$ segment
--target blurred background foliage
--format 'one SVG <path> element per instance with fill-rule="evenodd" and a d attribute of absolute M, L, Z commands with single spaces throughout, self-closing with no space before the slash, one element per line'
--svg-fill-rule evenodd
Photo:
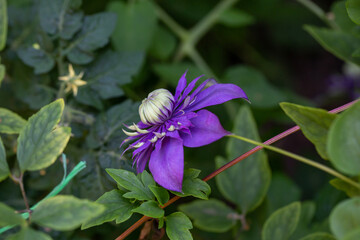
<path fill-rule="evenodd" d="M 71 126 L 73 135 L 66 150 L 70 165 L 74 165 L 84 159 L 88 167 L 80 173 L 66 189 L 66 193 L 82 198 L 95 200 L 106 191 L 113 189 L 115 185 L 103 170 L 109 167 L 133 170 L 127 155 L 120 157 L 123 149 L 119 147 L 125 136 L 122 132 L 123 123 L 138 122 L 137 109 L 139 103 L 151 91 L 157 88 L 174 89 L 181 74 L 188 69 L 188 81 L 204 73 L 204 78 L 214 78 L 219 82 L 234 83 L 243 88 L 251 100 L 251 104 L 235 101 L 211 108 L 219 117 L 225 129 L 232 129 L 250 138 L 265 140 L 294 125 L 280 109 L 279 103 L 284 101 L 330 109 L 359 97 L 360 71 L 352 65 L 347 64 L 322 48 L 312 36 L 317 37 L 304 25 L 327 26 L 324 22 L 307 9 L 300 1 L 278 0 L 228 1 L 206 0 L 159 1 L 137 0 L 122 1 L 68 0 L 8 0 L 8 36 L 5 48 L 1 54 L 1 62 L 6 68 L 6 74 L 0 89 L 0 107 L 9 109 L 26 118 L 57 97 L 65 97 L 66 105 L 62 125 Z M 228 229 L 233 228 L 237 239 L 259 239 L 260 230 L 266 218 L 277 209 L 295 201 L 302 201 L 300 225 L 291 239 L 296 239 L 316 230 L 329 231 L 328 220 L 331 209 L 346 196 L 328 184 L 330 177 L 324 173 L 279 155 L 270 152 L 253 155 L 252 166 L 239 165 L 228 171 L 237 171 L 227 176 L 243 178 L 235 173 L 254 171 L 254 175 L 263 177 L 254 181 L 250 178 L 238 185 L 237 195 L 249 194 L 256 189 L 254 196 L 258 200 L 237 212 L 248 213 L 245 221 L 230 222 Z M 185 150 L 186 167 L 201 169 L 202 178 L 218 167 L 249 149 L 250 145 L 244 143 L 234 147 L 233 140 L 223 139 L 209 146 Z M 26 175 L 26 187 L 31 205 L 39 200 L 62 179 L 61 166 L 59 162 L 47 169 Z M 107 224 L 85 230 L 61 233 L 52 230 L 49 234 L 55 239 L 113 239 L 138 219 L 132 217 L 130 221 L 120 225 Z M 358 37 L 359 27 L 347 19 L 344 2 L 317 0 L 317 4 L 326 12 L 328 17 L 349 34 Z M 280 147 L 313 159 L 321 160 L 314 148 L 300 132 L 276 144 Z M 219 179 L 210 182 L 214 204 L 221 204 L 231 212 L 242 198 L 229 194 Z M 23 209 L 21 194 L 9 179 L 0 184 L 0 200 L 17 209 Z M 65 84 L 58 80 L 59 76 L 67 76 L 69 63 L 73 66 L 76 74 L 84 73 L 83 79 L 88 84 L 79 87 L 77 96 L 65 92 Z M 231 230 L 224 233 L 209 233 L 198 228 L 195 223 L 194 239 L 235 239 Z M 11 167 L 15 164 L 16 140 L 15 135 L 1 135 L 7 151 L 8 162 Z M 191 213 L 190 205 L 184 205 L 181 210 Z M 169 212 L 177 208 L 178 203 L 165 210 Z M 180 203 L 192 202 L 192 198 L 184 198 Z M 128 239 L 137 239 L 137 232 Z"/>

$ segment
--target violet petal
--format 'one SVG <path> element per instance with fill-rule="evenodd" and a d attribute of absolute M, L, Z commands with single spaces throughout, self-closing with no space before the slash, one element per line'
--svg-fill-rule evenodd
<path fill-rule="evenodd" d="M 141 153 L 136 161 L 137 167 L 136 166 L 137 173 L 139 173 L 143 172 L 149 159 L 152 152 L 152 149 L 150 148 L 148 148 Z"/>
<path fill-rule="evenodd" d="M 227 135 L 231 134 L 231 133 L 223 129 L 219 121 L 218 117 L 214 114 L 207 110 L 201 110 L 197 112 L 198 116 L 192 119 L 191 121 L 194 126 L 190 128 L 191 135 L 179 132 L 181 137 L 182 137 L 184 146 L 189 147 L 198 147 L 206 145 L 211 143 Z"/>
<path fill-rule="evenodd" d="M 175 96 L 174 97 L 174 98 L 176 102 L 185 88 L 187 84 L 186 76 L 187 72 L 188 71 L 186 71 L 179 80 L 178 84 L 176 88 Z"/>
<path fill-rule="evenodd" d="M 189 105 L 186 109 L 183 109 L 188 112 L 189 111 L 195 111 L 203 108 L 208 106 L 217 105 L 228 101 L 233 99 L 240 98 L 248 99 L 244 91 L 239 87 L 233 84 L 216 84 L 209 87 L 202 91 L 197 95 L 195 100 L 193 104 Z"/>
<path fill-rule="evenodd" d="M 156 182 L 163 187 L 169 190 L 181 192 L 182 188 L 182 184 L 184 168 L 184 163 L 183 144 L 181 139 L 173 138 L 169 137 L 165 137 L 162 142 L 161 146 L 158 147 L 157 144 L 155 149 L 152 153 L 150 157 L 149 168 Z"/>

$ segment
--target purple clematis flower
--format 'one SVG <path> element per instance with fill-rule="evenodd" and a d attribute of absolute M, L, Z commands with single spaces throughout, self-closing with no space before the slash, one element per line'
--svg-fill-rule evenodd
<path fill-rule="evenodd" d="M 211 79 L 206 80 L 198 87 L 194 90 L 195 85 L 201 76 L 195 79 L 187 86 L 186 71 L 180 79 L 174 96 L 166 89 L 159 89 L 150 93 L 147 98 L 143 100 L 139 108 L 140 122 L 126 127 L 133 132 L 123 130 L 125 134 L 129 136 L 123 143 L 132 140 L 137 140 L 124 151 L 134 149 L 133 154 L 134 164 L 136 163 L 138 173 L 142 172 L 145 168 L 148 161 L 149 163 L 149 168 L 156 182 L 165 188 L 174 191 L 181 192 L 184 168 L 184 159 L 183 146 L 188 147 L 200 147 L 211 143 L 231 133 L 223 129 L 217 116 L 203 108 L 209 106 L 220 104 L 235 98 L 241 98 L 248 99 L 243 90 L 239 87 L 233 84 L 217 84 Z"/>

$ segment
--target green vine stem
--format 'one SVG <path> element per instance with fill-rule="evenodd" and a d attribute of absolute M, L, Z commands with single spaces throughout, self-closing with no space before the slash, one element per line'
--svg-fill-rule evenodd
<path fill-rule="evenodd" d="M 86 162 L 84 161 L 79 162 L 72 170 L 67 176 L 67 170 L 66 157 L 64 153 L 62 156 L 62 160 L 64 172 L 64 175 L 62 181 L 44 198 L 36 204 L 30 208 L 30 211 L 27 211 L 21 214 L 21 215 L 24 219 L 28 219 L 30 215 L 29 216 L 29 212 L 35 209 L 40 203 L 49 198 L 55 196 L 61 191 L 62 191 L 69 182 L 81 171 L 86 167 Z M 5 226 L 7 227 L 0 228 L 0 234 L 14 227 L 15 226 Z"/>
<path fill-rule="evenodd" d="M 273 146 L 264 144 L 251 139 L 233 134 L 232 135 L 228 135 L 228 137 L 232 137 L 255 145 L 260 146 L 264 148 L 292 158 L 296 160 L 319 169 L 332 175 L 346 182 L 359 189 L 360 189 L 360 184 L 356 182 L 336 171 L 322 164 L 316 162 L 312 160 L 293 153 L 287 151 Z"/>

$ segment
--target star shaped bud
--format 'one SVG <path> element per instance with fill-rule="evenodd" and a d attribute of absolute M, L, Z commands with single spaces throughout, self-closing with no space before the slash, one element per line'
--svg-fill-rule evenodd
<path fill-rule="evenodd" d="M 87 82 L 81 79 L 83 76 L 84 72 L 79 73 L 81 74 L 76 75 L 72 65 L 70 63 L 68 66 L 68 75 L 59 77 L 59 80 L 64 81 L 66 84 L 65 93 L 72 91 L 74 96 L 76 96 L 78 91 L 78 87 L 82 86 L 87 84 Z"/>

